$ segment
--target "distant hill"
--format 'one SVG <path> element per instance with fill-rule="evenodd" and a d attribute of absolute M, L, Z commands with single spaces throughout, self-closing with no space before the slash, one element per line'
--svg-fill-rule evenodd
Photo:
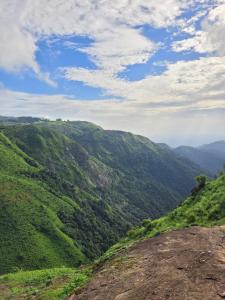
<path fill-rule="evenodd" d="M 215 155 L 224 159 L 225 155 L 225 141 L 218 141 L 213 143 L 200 146 L 199 149 L 207 152 L 212 153 Z"/>
<path fill-rule="evenodd" d="M 0 125 L 1 123 L 8 124 L 24 124 L 29 123 L 27 124 L 39 122 L 43 120 L 43 119 L 35 117 L 28 117 L 30 116 L 26 117 L 25 116 L 23 117 L 12 117 L 0 116 Z"/>
<path fill-rule="evenodd" d="M 2 121 L 0 127 L 0 234 L 1 238 L 0 249 L 0 267 L 1 273 L 12 272 L 15 268 L 32 269 L 59 266 L 74 266 L 98 256 L 121 237 L 132 226 L 149 217 L 155 218 L 160 216 L 177 206 L 190 191 L 194 185 L 194 177 L 201 172 L 199 168 L 174 154 L 173 150 L 167 148 L 163 149 L 146 138 L 121 131 L 109 131 L 88 122 L 71 122 L 38 120 L 34 121 L 24 120 Z"/>
<path fill-rule="evenodd" d="M 196 148 L 187 146 L 181 146 L 177 148 L 174 149 L 175 153 L 179 155 L 184 158 L 186 158 L 197 165 L 207 173 L 212 176 L 216 175 L 219 172 L 223 169 L 223 165 L 225 164 L 225 141 L 219 141 L 214 143 L 201 146 Z"/>

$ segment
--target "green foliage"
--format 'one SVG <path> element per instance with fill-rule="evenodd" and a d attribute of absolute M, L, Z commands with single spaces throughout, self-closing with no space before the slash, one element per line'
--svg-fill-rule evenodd
<path fill-rule="evenodd" d="M 0 247 L 0 273 L 9 272 L 19 268 L 30 269 L 65 265 L 70 266 L 75 266 L 86 260 L 84 256 L 71 238 L 64 233 L 64 225 L 58 217 L 58 214 L 62 209 L 72 214 L 77 208 L 73 201 L 65 197 L 58 197 L 52 194 L 43 182 L 30 178 L 29 175 L 39 174 L 40 169 L 30 166 L 27 162 L 27 156 L 23 153 L 5 137 L 1 133 L 0 154 L 0 162 L 1 166 L 0 179 L 0 238 L 1 242 Z"/>
<path fill-rule="evenodd" d="M 66 266 L 75 266 L 88 260 L 92 260 L 98 257 L 112 245 L 132 227 L 145 218 L 159 216 L 176 206 L 192 187 L 197 170 L 193 168 L 178 158 L 167 148 L 163 149 L 150 141 L 146 138 L 129 133 L 114 131 L 106 131 L 96 125 L 86 122 L 72 122 L 36 120 L 27 118 L 14 122 L 9 120 L 1 126 L 0 143 L 0 237 L 3 242 L 0 245 L 0 267 L 1 273 L 10 272 L 16 269 L 29 270 L 39 268 Z"/>
<path fill-rule="evenodd" d="M 91 265 L 79 270 L 66 268 L 54 269 L 26 272 L 21 272 L 0 276 L 0 283 L 4 299 L 16 299 L 20 297 L 33 297 L 39 299 L 64 299 L 74 292 L 78 288 L 82 287 L 90 278 L 94 271 L 100 267 L 105 261 L 114 257 L 121 251 L 126 254 L 126 250 L 135 243 L 143 239 L 157 235 L 169 230 L 172 230 L 194 225 L 209 226 L 225 224 L 225 174 L 215 180 L 206 183 L 205 187 L 198 192 L 194 197 L 192 196 L 186 199 L 184 203 L 163 217 L 153 220 L 143 220 L 142 225 L 129 231 L 127 236 L 114 245 Z"/>
<path fill-rule="evenodd" d="M 204 175 L 200 175 L 195 178 L 197 182 L 199 187 L 202 188 L 205 186 L 207 179 L 208 178 Z"/>
<path fill-rule="evenodd" d="M 205 183 L 205 178 L 201 177 L 199 182 L 200 186 L 204 181 L 204 187 L 198 190 L 198 192 L 191 196 L 186 199 L 183 204 L 177 207 L 177 208 L 166 215 L 158 219 L 152 220 L 145 220 L 142 224 L 142 226 L 132 230 L 128 235 L 128 239 L 124 242 L 136 241 L 143 238 L 150 237 L 154 236 L 165 231 L 177 229 L 195 225 L 204 226 L 209 226 L 220 225 L 225 224 L 225 176 L 224 174 L 214 180 Z"/>
<path fill-rule="evenodd" d="M 80 288 L 88 281 L 91 274 L 91 268 L 86 268 L 81 270 L 68 268 L 63 267 L 63 268 L 46 269 L 33 271 L 19 272 L 5 275 L 0 277 L 1 292 L 1 296 L 5 299 L 37 299 L 50 300 L 65 299 L 77 289 Z"/>

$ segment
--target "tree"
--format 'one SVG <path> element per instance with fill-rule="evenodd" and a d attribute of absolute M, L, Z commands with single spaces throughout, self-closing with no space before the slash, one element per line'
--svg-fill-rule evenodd
<path fill-rule="evenodd" d="M 207 181 L 207 177 L 204 175 L 200 175 L 195 178 L 197 183 L 197 186 L 193 188 L 192 192 L 191 193 L 191 194 L 194 198 L 198 193 L 199 191 L 205 187 Z"/>
<path fill-rule="evenodd" d="M 200 188 L 203 188 L 205 185 L 207 180 L 207 176 L 203 175 L 200 175 L 195 178 L 198 184 L 199 189 Z"/>

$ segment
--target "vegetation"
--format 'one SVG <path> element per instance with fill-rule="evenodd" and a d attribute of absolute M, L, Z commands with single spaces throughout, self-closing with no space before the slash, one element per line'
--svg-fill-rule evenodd
<path fill-rule="evenodd" d="M 0 273 L 5 275 L 0 276 L 1 293 L 4 299 L 33 298 L 40 299 L 63 299 L 87 282 L 95 269 L 120 251 L 124 251 L 139 240 L 157 235 L 166 231 L 195 225 L 208 226 L 225 223 L 225 174 L 210 182 L 203 174 L 196 177 L 197 184 L 183 204 L 179 205 L 181 199 L 193 185 L 192 176 L 200 174 L 200 170 L 178 157 L 167 147 L 158 146 L 145 138 L 122 132 L 106 131 L 95 125 L 85 122 L 64 122 L 60 120 L 53 122 L 39 119 L 31 122 L 25 118 L 18 123 L 12 120 L 2 123 L 0 134 Z M 126 231 L 142 220 L 142 225 L 129 231 L 127 236 L 115 244 Z M 177 208 L 161 218 L 156 218 L 178 205 Z M 79 269 L 74 268 L 82 264 L 86 266 Z M 96 258 L 95 262 L 88 263 Z"/>
<path fill-rule="evenodd" d="M 85 122 L 64 122 L 60 120 L 53 122 L 39 119 L 35 120 L 27 118 L 16 120 L 3 118 L 0 129 L 0 236 L 1 240 L 0 249 L 0 273 L 4 274 L 18 269 L 27 270 L 39 269 L 64 266 L 73 267 L 98 257 L 112 245 L 132 227 L 145 218 L 150 217 L 154 218 L 159 216 L 176 206 L 193 185 L 193 177 L 200 172 L 196 169 L 175 156 L 169 149 L 162 149 L 146 138 L 122 132 L 106 131 L 95 125 Z"/>
<path fill-rule="evenodd" d="M 60 268 L 46 269 L 33 271 L 19 272 L 0 276 L 1 294 L 1 299 L 35 299 L 50 300 L 65 299 L 75 290 L 82 287 L 88 280 L 92 269 L 73 269 L 64 267 Z"/>
<path fill-rule="evenodd" d="M 35 299 L 63 299 L 74 292 L 78 288 L 82 287 L 92 276 L 94 271 L 99 268 L 102 264 L 122 251 L 126 253 L 126 250 L 132 245 L 143 239 L 155 236 L 167 231 L 196 225 L 205 226 L 221 225 L 225 223 L 225 174 L 221 174 L 221 176 L 212 181 L 206 181 L 201 188 L 203 177 L 196 178 L 198 191 L 186 199 L 184 203 L 163 217 L 153 220 L 147 219 L 142 222 L 142 226 L 133 229 L 129 231 L 127 236 L 114 245 L 92 264 L 88 266 L 78 269 L 61 268 L 27 272 L 19 272 L 0 276 L 0 282 L 2 289 L 4 299 L 15 299 L 32 296 Z"/>
<path fill-rule="evenodd" d="M 166 231 L 192 226 L 203 226 L 207 227 L 217 225 L 225 225 L 225 175 L 223 172 L 217 179 L 205 182 L 205 176 L 201 176 L 197 177 L 197 190 L 189 197 L 178 207 L 161 218 L 153 220 L 144 220 L 141 227 L 135 228 L 128 233 L 128 237 L 124 240 L 124 244 L 130 243 L 140 239 L 154 236 Z"/>
<path fill-rule="evenodd" d="M 0 274 L 10 272 L 19 268 L 31 269 L 58 266 L 64 265 L 71 266 L 75 266 L 85 261 L 85 257 L 72 239 L 64 233 L 64 225 L 58 216 L 59 211 L 65 210 L 70 214 L 77 210 L 76 204 L 71 200 L 65 196 L 61 197 L 53 194 L 45 183 L 29 177 L 35 176 L 40 171 L 40 167 L 33 167 L 34 162 L 21 151 L 2 134 L 0 134 L 0 162 L 1 166 L 0 179 L 0 238 L 1 242 L 0 247 Z M 32 166 L 26 162 L 31 162 Z"/>

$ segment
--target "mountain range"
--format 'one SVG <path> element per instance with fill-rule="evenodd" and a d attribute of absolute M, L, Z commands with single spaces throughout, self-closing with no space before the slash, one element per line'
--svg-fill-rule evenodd
<path fill-rule="evenodd" d="M 120 131 L 106 130 L 92 123 L 80 121 L 75 122 L 58 120 L 54 121 L 29 117 L 0 117 L 0 275 L 0 296 L 4 299 L 66 299 L 70 295 L 70 299 L 104 299 L 110 290 L 111 299 L 119 297 L 126 299 L 144 299 L 144 293 L 154 299 L 164 298 L 171 294 L 171 286 L 175 287 L 173 294 L 183 290 L 183 296 L 193 297 L 186 285 L 196 290 L 195 299 L 202 299 L 207 289 L 208 299 L 224 296 L 220 288 L 223 281 L 224 267 L 218 261 L 222 254 L 221 249 L 224 233 L 223 227 L 216 226 L 225 224 L 224 187 L 224 172 L 225 142 L 221 141 L 198 147 L 182 146 L 174 149 L 165 144 L 157 144 L 142 136 Z M 215 288 L 208 288 L 208 281 L 217 277 Z M 207 229 L 196 226 L 215 227 Z M 159 281 L 163 288 L 159 289 Z M 201 286 L 195 284 L 201 281 Z"/>
<path fill-rule="evenodd" d="M 150 299 L 154 300 L 165 299 L 181 299 L 185 298 L 199 300 L 224 299 L 224 278 L 225 266 L 224 262 L 225 210 L 225 175 L 223 171 L 215 180 L 209 180 L 203 175 L 197 177 L 197 183 L 191 194 L 176 208 L 157 219 L 144 219 L 140 225 L 131 229 L 126 236 L 113 246 L 95 261 L 77 268 L 67 268 L 63 267 L 30 271 L 21 271 L 0 276 L 0 292 L 2 299 L 59 299 L 81 300 L 104 299 L 128 299 L 132 300 L 141 299 Z M 28 159 L 25 155 L 22 159 Z"/>
<path fill-rule="evenodd" d="M 60 266 L 77 266 L 98 257 L 121 237 L 133 226 L 138 224 L 145 218 L 155 218 L 164 214 L 178 205 L 194 186 L 194 177 L 201 172 L 200 168 L 175 154 L 173 150 L 160 147 L 146 138 L 126 132 L 105 130 L 98 126 L 87 122 L 65 122 L 60 120 L 52 121 L 22 117 L 24 118 L 1 118 L 0 129 L 0 233 L 1 240 L 0 249 L 1 258 L 0 263 L 0 272 L 5 273 L 22 268 L 26 270 Z"/>
<path fill-rule="evenodd" d="M 181 146 L 174 149 L 175 153 L 176 153 L 181 157 L 186 158 L 200 167 L 206 173 L 210 175 L 210 176 L 214 176 L 219 172 L 220 172 L 223 167 L 225 163 L 225 141 L 218 141 L 213 143 L 200 146 L 199 147 Z"/>

